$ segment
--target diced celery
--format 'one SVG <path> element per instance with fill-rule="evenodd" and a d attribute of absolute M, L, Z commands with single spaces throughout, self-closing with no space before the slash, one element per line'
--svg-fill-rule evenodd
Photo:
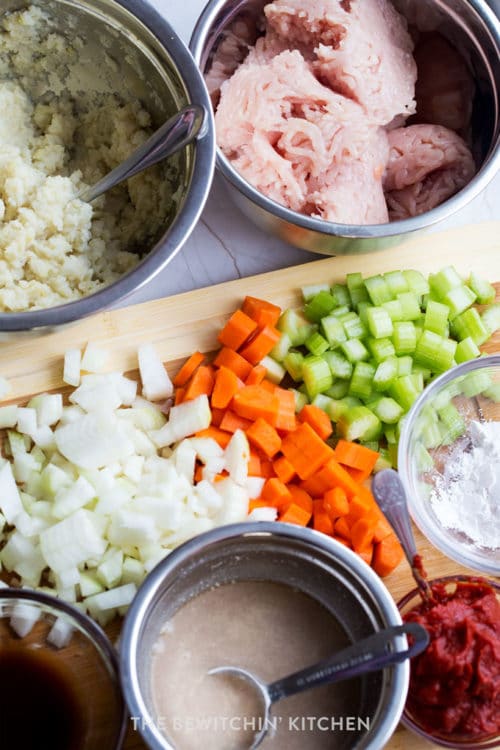
<path fill-rule="evenodd" d="M 458 315 L 462 313 L 474 303 L 476 299 L 476 295 L 465 283 L 450 290 L 444 297 L 442 301 L 450 308 L 449 317 L 451 321 Z"/>
<path fill-rule="evenodd" d="M 445 438 L 445 442 L 452 442 L 462 435 L 464 434 L 466 426 L 465 419 L 459 412 L 454 404 L 451 402 L 437 411 L 445 430 L 442 434 Z"/>
<path fill-rule="evenodd" d="M 289 351 L 285 357 L 284 356 L 283 365 L 287 371 L 294 381 L 302 381 L 302 367 L 304 359 L 304 355 L 300 352 L 296 351 Z"/>
<path fill-rule="evenodd" d="M 351 410 L 355 407 L 361 406 L 361 401 L 354 397 L 346 396 L 338 400 L 331 399 L 325 409 L 326 412 L 332 421 L 338 422 L 342 414 Z"/>
<path fill-rule="evenodd" d="M 401 321 L 403 318 L 403 308 L 401 302 L 397 299 L 387 301 L 380 306 L 387 311 L 390 317 L 393 322 L 397 321 Z"/>
<path fill-rule="evenodd" d="M 273 359 L 269 356 L 264 356 L 260 362 L 266 369 L 266 377 L 274 383 L 277 384 L 281 383 L 286 373 L 284 366 Z"/>
<path fill-rule="evenodd" d="M 304 314 L 308 320 L 314 323 L 318 322 L 332 311 L 336 305 L 335 299 L 330 293 L 329 291 L 321 290 L 309 301 L 308 301 L 304 307 Z"/>
<path fill-rule="evenodd" d="M 367 448 L 374 451 L 379 451 L 379 441 L 377 440 L 370 440 L 366 441 L 363 441 L 363 445 Z"/>
<path fill-rule="evenodd" d="M 477 303 L 480 304 L 491 304 L 495 299 L 496 295 L 495 288 L 487 281 L 480 278 L 476 273 L 472 272 L 469 279 L 468 285 L 476 295 Z"/>
<path fill-rule="evenodd" d="M 411 375 L 399 377 L 389 386 L 388 391 L 391 397 L 395 399 L 398 402 L 405 412 L 409 410 L 419 394 L 419 392 L 415 386 Z"/>
<path fill-rule="evenodd" d="M 363 275 L 359 272 L 354 273 L 350 273 L 346 275 L 346 284 L 349 292 L 351 295 L 352 290 L 360 288 L 364 286 Z"/>
<path fill-rule="evenodd" d="M 371 408 L 381 422 L 388 424 L 396 424 L 403 414 L 403 409 L 400 404 L 390 397 L 381 397 Z"/>
<path fill-rule="evenodd" d="M 386 424 L 383 429 L 383 433 L 388 444 L 388 445 L 393 444 L 397 444 L 397 440 L 396 429 L 395 425 Z"/>
<path fill-rule="evenodd" d="M 331 314 L 336 317 L 340 317 L 353 311 L 351 309 L 348 305 L 343 305 L 333 309 Z"/>
<path fill-rule="evenodd" d="M 390 288 L 383 276 L 379 274 L 365 279 L 364 283 L 371 301 L 375 306 L 379 306 L 393 298 Z"/>
<path fill-rule="evenodd" d="M 434 468 L 434 462 L 431 456 L 428 451 L 422 443 L 417 443 L 415 446 L 415 456 L 414 458 L 417 470 L 421 473 L 426 473 L 432 471 Z"/>
<path fill-rule="evenodd" d="M 460 340 L 471 337 L 477 346 L 481 346 L 489 337 L 489 333 L 476 308 L 470 308 L 455 317 L 451 325 L 451 329 L 454 335 Z"/>
<path fill-rule="evenodd" d="M 428 281 L 420 271 L 410 269 L 402 272 L 408 284 L 410 290 L 417 296 L 428 294 L 430 289 Z"/>
<path fill-rule="evenodd" d="M 421 427 L 420 437 L 424 446 L 430 450 L 439 447 L 442 441 L 442 436 L 438 421 L 428 423 Z"/>
<path fill-rule="evenodd" d="M 395 349 L 392 341 L 388 338 L 383 338 L 377 339 L 372 337 L 368 337 L 365 342 L 374 360 L 378 364 L 388 358 L 395 355 Z"/>
<path fill-rule="evenodd" d="M 450 383 L 439 391 L 434 397 L 432 405 L 435 410 L 439 409 L 451 402 L 454 397 L 462 393 L 462 383 L 464 379 L 463 377 Z"/>
<path fill-rule="evenodd" d="M 410 321 L 402 321 L 393 323 L 393 329 L 392 340 L 397 356 L 411 354 L 415 351 L 417 344 L 417 335 L 415 325 Z"/>
<path fill-rule="evenodd" d="M 296 389 L 290 388 L 289 390 L 293 393 L 295 400 L 295 413 L 299 413 L 303 407 L 308 403 L 308 399 L 306 394 L 301 392 Z"/>
<path fill-rule="evenodd" d="M 309 355 L 304 358 L 302 365 L 302 376 L 309 398 L 312 399 L 318 394 L 328 389 L 333 384 L 333 377 L 328 363 L 321 357 L 313 355 Z"/>
<path fill-rule="evenodd" d="M 390 337 L 393 332 L 393 323 L 389 314 L 383 307 L 374 307 L 367 308 L 366 314 L 369 331 L 375 339 L 380 339 Z"/>
<path fill-rule="evenodd" d="M 365 406 L 361 405 L 352 407 L 341 414 L 337 424 L 337 428 L 340 435 L 347 440 L 361 440 L 365 441 L 378 438 L 381 433 L 382 426 L 380 421 L 376 415 L 369 409 Z"/>
<path fill-rule="evenodd" d="M 329 389 L 325 393 L 325 395 L 337 400 L 342 398 L 346 396 L 349 390 L 349 381 L 347 380 L 337 379 Z"/>
<path fill-rule="evenodd" d="M 285 310 L 281 315 L 277 325 L 278 330 L 288 335 L 292 346 L 301 346 L 313 331 L 315 329 L 314 325 L 308 322 L 302 315 L 292 308 Z"/>
<path fill-rule="evenodd" d="M 424 381 L 422 373 L 411 373 L 410 377 L 411 377 L 415 387 L 418 392 L 420 393 L 423 391 L 424 387 Z"/>
<path fill-rule="evenodd" d="M 323 353 L 323 357 L 328 363 L 333 376 L 338 379 L 349 380 L 352 374 L 353 366 L 351 362 L 339 351 L 329 351 Z"/>
<path fill-rule="evenodd" d="M 358 338 L 363 338 L 367 332 L 366 328 L 356 313 L 351 311 L 339 317 L 339 319 L 343 324 L 346 334 L 349 339 Z"/>
<path fill-rule="evenodd" d="M 346 275 L 346 281 L 351 299 L 351 305 L 356 311 L 360 302 L 369 301 L 368 293 L 364 284 L 363 278 L 361 273 L 352 273 Z"/>
<path fill-rule="evenodd" d="M 412 292 L 404 292 L 397 295 L 397 300 L 401 304 L 402 312 L 401 321 L 412 321 L 419 318 L 421 313 L 419 301 L 418 297 Z"/>
<path fill-rule="evenodd" d="M 444 301 L 445 296 L 454 288 L 463 285 L 463 280 L 452 265 L 441 269 L 438 273 L 429 275 L 429 283 L 430 289 L 434 294 L 438 301 Z"/>
<path fill-rule="evenodd" d="M 311 353 L 318 356 L 324 353 L 329 347 L 329 342 L 316 330 L 305 342 L 305 346 Z"/>
<path fill-rule="evenodd" d="M 369 359 L 369 353 L 363 343 L 358 339 L 349 339 L 349 340 L 340 344 L 340 347 L 348 360 L 352 363 L 356 363 L 356 362 Z"/>
<path fill-rule="evenodd" d="M 446 339 L 430 331 L 424 329 L 417 342 L 414 355 L 415 361 L 421 365 L 430 369 L 434 372 L 442 372 L 450 368 L 453 364 L 457 342 L 451 339 Z"/>
<path fill-rule="evenodd" d="M 339 318 L 333 315 L 329 315 L 322 318 L 320 325 L 321 329 L 331 348 L 335 348 L 343 341 L 347 340 L 347 336 L 343 325 Z"/>
<path fill-rule="evenodd" d="M 490 373 L 486 371 L 476 370 L 478 371 L 473 371 L 464 376 L 461 384 L 463 394 L 468 397 L 471 398 L 481 394 L 490 387 L 492 386 L 492 381 Z"/>
<path fill-rule="evenodd" d="M 386 448 L 380 447 L 378 453 L 379 451 L 379 456 L 375 464 L 373 471 L 376 473 L 384 469 L 391 468 L 392 464 L 390 459 L 389 452 Z"/>
<path fill-rule="evenodd" d="M 316 284 L 306 285 L 301 288 L 302 295 L 305 302 L 308 302 L 320 292 L 323 291 L 330 292 L 330 288 L 328 284 L 323 283 Z"/>
<path fill-rule="evenodd" d="M 474 341 L 471 337 L 467 337 L 459 342 L 455 354 L 455 358 L 458 363 L 474 359 L 480 356 L 480 351 L 478 347 Z"/>
<path fill-rule="evenodd" d="M 357 312 L 360 319 L 364 325 L 367 331 L 368 329 L 367 314 L 367 310 L 372 307 L 371 301 L 363 301 L 358 304 L 357 308 Z"/>
<path fill-rule="evenodd" d="M 388 453 L 389 459 L 391 462 L 393 468 L 397 470 L 398 466 L 398 448 L 397 444 L 390 444 L 388 447 Z"/>
<path fill-rule="evenodd" d="M 349 291 L 347 286 L 342 284 L 336 283 L 331 288 L 331 293 L 335 300 L 337 306 L 345 305 L 350 306 L 351 304 L 351 299 Z"/>
<path fill-rule="evenodd" d="M 487 308 L 481 315 L 481 320 L 489 335 L 491 335 L 500 328 L 500 304 L 496 303 Z"/>
<path fill-rule="evenodd" d="M 403 376 L 412 374 L 413 368 L 413 361 L 411 356 L 407 355 L 405 356 L 401 356 L 397 358 L 398 366 L 398 378 Z"/>
<path fill-rule="evenodd" d="M 381 392 L 386 391 L 391 384 L 398 376 L 398 361 L 396 357 L 390 357 L 379 364 L 375 372 L 373 380 L 373 385 L 375 390 Z"/>
<path fill-rule="evenodd" d="M 431 372 L 429 368 L 426 368 L 417 363 L 413 361 L 412 368 L 412 373 L 421 373 L 423 378 L 424 382 L 427 383 L 431 376 Z"/>
<path fill-rule="evenodd" d="M 439 335 L 443 336 L 447 335 L 447 331 L 449 311 L 449 307 L 442 303 L 433 300 L 429 300 L 426 309 L 424 324 L 425 329 L 430 330 Z"/>
<path fill-rule="evenodd" d="M 360 361 L 355 364 L 349 387 L 349 395 L 357 397 L 363 400 L 369 398 L 373 389 L 372 383 L 375 372 L 375 368 L 371 363 Z"/>
<path fill-rule="evenodd" d="M 291 342 L 290 338 L 287 333 L 282 332 L 280 337 L 278 341 L 268 355 L 278 362 L 282 363 L 291 346 Z"/>
<path fill-rule="evenodd" d="M 404 292 L 409 291 L 409 287 L 408 282 L 404 275 L 401 271 L 395 271 L 387 272 L 383 274 L 383 276 L 393 296 L 396 297 L 400 293 Z"/>
<path fill-rule="evenodd" d="M 311 403 L 326 412 L 332 399 L 332 398 L 325 394 L 321 393 L 317 394 Z"/>

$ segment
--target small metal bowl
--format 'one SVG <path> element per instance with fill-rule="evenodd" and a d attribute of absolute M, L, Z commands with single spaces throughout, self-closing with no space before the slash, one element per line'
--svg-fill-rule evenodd
<path fill-rule="evenodd" d="M 41 330 L 77 320 L 117 303 L 139 289 L 165 268 L 181 248 L 195 226 L 207 199 L 213 176 L 215 153 L 214 131 L 211 105 L 203 79 L 188 50 L 169 24 L 152 6 L 139 0 L 33 0 L 49 15 L 52 31 L 68 39 L 68 45 L 74 37 L 83 43 L 66 67 L 79 95 L 86 102 L 103 93 L 117 93 L 126 101 L 139 101 L 151 115 L 153 128 L 158 127 L 175 112 L 190 103 L 200 104 L 206 110 L 206 124 L 196 141 L 176 156 L 178 166 L 177 211 L 175 217 L 165 216 L 159 232 L 151 247 L 140 248 L 145 251 L 138 264 L 115 282 L 90 295 L 63 305 L 23 312 L 0 312 L 0 332 Z M 3 0 L 0 16 L 27 7 L 26 0 Z M 52 66 L 56 71 L 62 67 L 56 57 Z M 85 73 L 81 67 L 81 59 L 85 59 Z M 72 97 L 81 105 L 75 93 Z"/>
<path fill-rule="evenodd" d="M 387 626 L 401 624 L 401 619 L 396 606 L 388 591 L 376 574 L 352 552 L 336 541 L 314 531 L 289 525 L 260 522 L 229 525 L 203 534 L 177 548 L 150 573 L 140 588 L 125 618 L 120 641 L 120 658 L 122 686 L 132 720 L 151 750 L 174 750 L 160 727 L 161 721 L 156 717 L 151 687 L 152 650 L 163 625 L 185 603 L 202 592 L 215 586 L 236 581 L 269 581 L 288 585 L 312 597 L 332 613 L 352 642 Z M 359 731 L 349 740 L 351 748 L 377 750 L 386 744 L 396 727 L 405 703 L 409 677 L 409 665 L 407 661 L 394 667 L 368 675 L 362 680 L 361 705 L 352 707 L 352 715 L 370 717 L 370 730 Z"/>
<path fill-rule="evenodd" d="M 309 251 L 331 255 L 363 253 L 399 243 L 411 233 L 428 228 L 458 212 L 482 191 L 498 171 L 500 162 L 500 21 L 483 0 L 392 0 L 396 8 L 418 25 L 421 18 L 428 22 L 425 30 L 437 29 L 461 50 L 474 76 L 477 88 L 472 117 L 473 150 L 480 168 L 470 183 L 456 195 L 434 209 L 419 216 L 386 224 L 361 226 L 332 223 L 290 210 L 268 198 L 241 177 L 221 151 L 217 149 L 216 165 L 229 184 L 231 196 L 240 209 L 265 232 L 273 234 L 290 244 Z M 201 70 L 205 74 L 209 69 L 218 47 L 235 21 L 242 19 L 246 26 L 255 29 L 255 37 L 259 36 L 264 8 L 268 0 L 210 0 L 199 18 L 190 42 L 190 48 Z"/>

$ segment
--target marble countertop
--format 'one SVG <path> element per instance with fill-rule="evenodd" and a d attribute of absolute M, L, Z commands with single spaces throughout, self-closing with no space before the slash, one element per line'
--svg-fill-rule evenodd
<path fill-rule="evenodd" d="M 209 198 L 201 218 L 183 248 L 162 273 L 137 293 L 128 297 L 126 301 L 128 305 L 195 289 L 234 279 L 311 261 L 323 257 L 294 248 L 264 233 L 248 220 L 231 201 L 222 178 L 216 174 Z M 500 218 L 500 172 L 484 192 L 454 217 L 440 223 L 435 231 L 442 231 L 448 228 Z M 196 21 L 205 4 L 205 0 L 149 0 L 160 11 L 187 45 Z M 493 5 L 498 2 L 497 9 L 500 0 L 492 0 Z"/>

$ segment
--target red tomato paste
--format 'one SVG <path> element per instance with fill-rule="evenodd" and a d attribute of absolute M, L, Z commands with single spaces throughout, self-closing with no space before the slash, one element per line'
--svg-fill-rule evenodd
<path fill-rule="evenodd" d="M 500 605 L 495 590 L 481 578 L 471 582 L 459 582 L 453 591 L 443 583 L 431 585 L 434 599 L 431 603 L 423 602 L 405 615 L 403 620 L 418 622 L 428 630 L 431 641 L 426 650 L 412 660 L 409 693 L 406 706 L 407 712 L 420 727 L 432 735 L 451 738 L 476 739 L 495 735 L 500 732 Z"/>

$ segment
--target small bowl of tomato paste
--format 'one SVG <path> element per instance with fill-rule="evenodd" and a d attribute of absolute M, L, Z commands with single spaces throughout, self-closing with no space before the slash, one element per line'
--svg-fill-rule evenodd
<path fill-rule="evenodd" d="M 402 722 L 406 727 L 436 744 L 452 748 L 497 748 L 500 740 L 500 584 L 490 579 L 466 576 L 453 576 L 429 581 L 433 597 L 429 602 L 423 601 L 417 588 L 408 593 L 398 604 L 403 620 L 421 623 L 429 631 L 430 643 L 426 650 L 410 661 L 410 685 Z"/>

